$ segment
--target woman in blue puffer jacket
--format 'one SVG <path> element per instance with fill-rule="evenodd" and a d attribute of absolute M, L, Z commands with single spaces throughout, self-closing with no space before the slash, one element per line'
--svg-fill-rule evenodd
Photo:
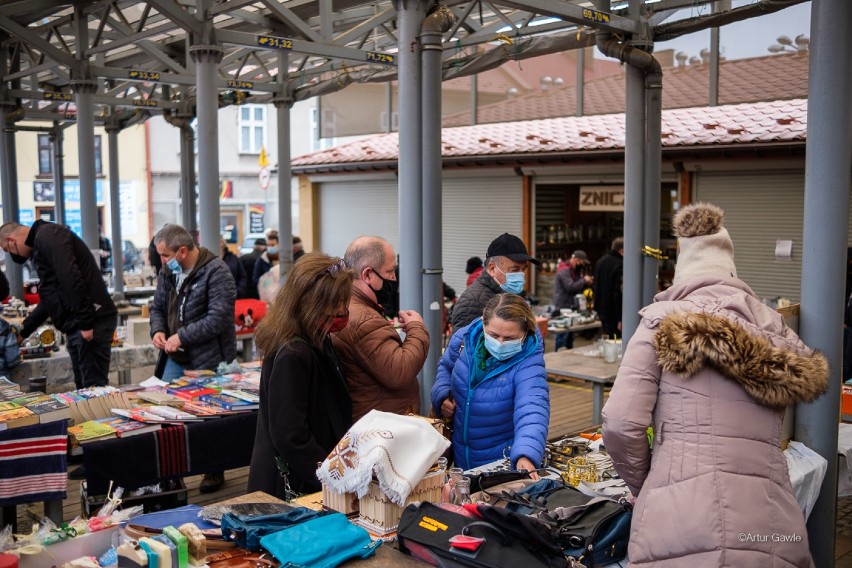
<path fill-rule="evenodd" d="M 543 355 L 543 342 L 538 334 L 534 316 L 530 308 L 520 296 L 506 293 L 495 296 L 486 305 L 483 316 L 455 333 L 439 364 L 436 382 L 431 392 L 432 405 L 436 413 L 453 421 L 453 447 L 456 466 L 468 469 L 497 460 L 506 455 L 510 456 L 512 468 L 535 471 L 542 463 L 550 417 L 549 393 Z"/>

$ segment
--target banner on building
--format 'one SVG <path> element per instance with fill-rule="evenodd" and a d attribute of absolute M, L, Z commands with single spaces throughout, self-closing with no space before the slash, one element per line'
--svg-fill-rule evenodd
<path fill-rule="evenodd" d="M 264 232 L 264 205 L 251 205 L 249 208 L 249 233 L 260 233 Z"/>

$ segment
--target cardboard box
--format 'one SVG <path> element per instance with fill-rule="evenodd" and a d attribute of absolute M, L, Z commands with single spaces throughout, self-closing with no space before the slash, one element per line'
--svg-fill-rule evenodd
<path fill-rule="evenodd" d="M 130 345 L 147 345 L 151 343 L 150 330 L 150 320 L 147 318 L 135 317 L 137 318 L 128 318 L 126 325 L 127 333 L 125 341 Z"/>
<path fill-rule="evenodd" d="M 119 526 L 113 526 L 103 530 L 86 534 L 48 546 L 39 553 L 32 555 L 21 555 L 19 561 L 19 568 L 37 568 L 58 567 L 65 563 L 87 556 L 93 556 L 98 557 L 105 553 L 113 544 L 117 544 Z"/>
<path fill-rule="evenodd" d="M 137 497 L 131 497 L 126 494 L 122 498 L 121 508 L 125 509 L 133 506 L 142 505 L 144 514 L 188 505 L 188 491 L 182 479 L 177 479 L 176 488 L 158 493 L 144 495 Z M 81 514 L 85 519 L 97 513 L 106 500 L 106 495 L 98 495 L 92 496 L 88 495 L 86 482 L 82 482 L 80 491 Z"/>

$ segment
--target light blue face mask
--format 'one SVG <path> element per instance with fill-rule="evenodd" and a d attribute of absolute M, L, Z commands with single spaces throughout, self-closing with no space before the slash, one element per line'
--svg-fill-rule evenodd
<path fill-rule="evenodd" d="M 268 255 L 277 255 L 279 251 L 278 252 L 278 247 L 273 246 L 269 246 L 266 251 Z"/>
<path fill-rule="evenodd" d="M 487 334 L 485 334 L 485 347 L 491 355 L 500 361 L 505 361 L 521 351 L 523 347 L 523 339 L 511 340 L 502 342 L 494 338 Z"/>
<path fill-rule="evenodd" d="M 182 268 L 176 259 L 176 257 L 172 257 L 166 264 L 166 265 L 172 273 L 176 275 L 182 273 Z"/>
<path fill-rule="evenodd" d="M 525 272 L 514 272 L 506 273 L 498 268 L 496 269 L 505 275 L 506 282 L 500 286 L 505 291 L 509 293 L 518 294 L 522 293 L 525 285 Z"/>

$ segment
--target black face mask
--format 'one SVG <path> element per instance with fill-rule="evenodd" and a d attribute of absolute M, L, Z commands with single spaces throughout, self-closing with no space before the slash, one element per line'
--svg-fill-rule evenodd
<path fill-rule="evenodd" d="M 22 256 L 17 252 L 12 254 L 11 249 L 10 249 L 8 254 L 14 262 L 20 265 L 22 265 L 28 260 L 27 257 Z M 16 243 L 16 251 L 18 251 L 18 248 Z"/>
<path fill-rule="evenodd" d="M 391 301 L 397 290 L 398 282 L 396 281 L 385 279 L 377 272 L 373 273 L 382 280 L 382 284 L 381 288 L 377 290 L 368 283 L 368 285 L 375 295 L 377 303 L 383 306 L 388 305 Z"/>

